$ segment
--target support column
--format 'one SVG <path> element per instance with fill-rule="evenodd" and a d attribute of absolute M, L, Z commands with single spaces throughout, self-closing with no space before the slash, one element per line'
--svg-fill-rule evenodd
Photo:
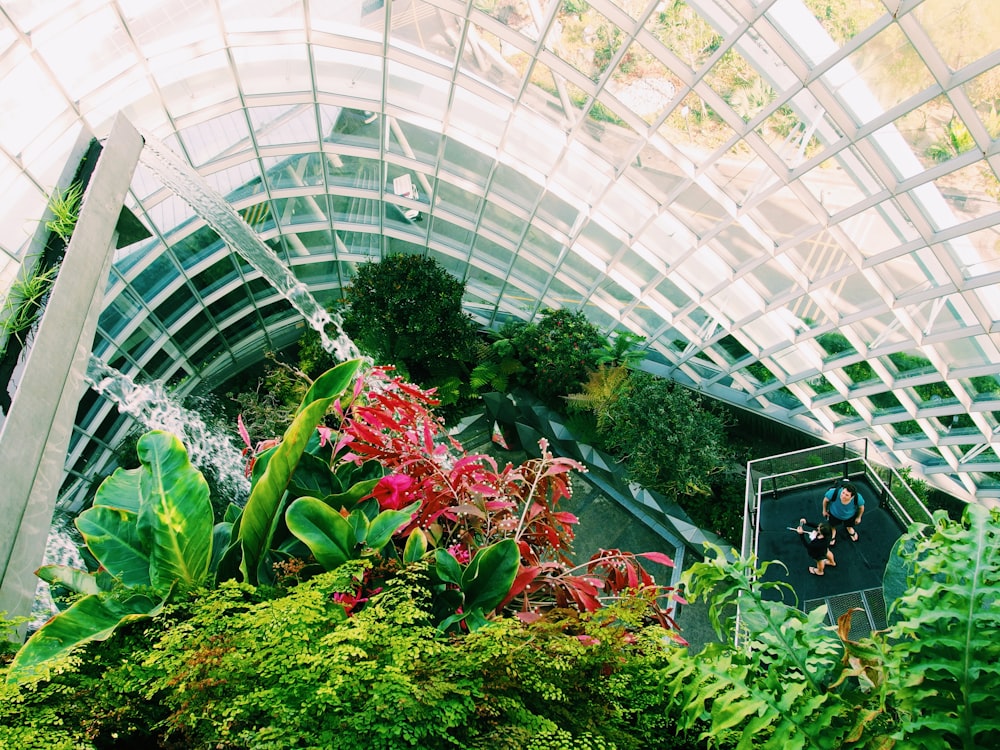
<path fill-rule="evenodd" d="M 89 361 L 115 246 L 116 224 L 144 142 L 129 121 L 120 114 L 115 120 L 84 197 L 81 212 L 24 367 L 24 371 L 0 435 L 0 562 L 0 609 L 10 617 L 29 615 L 38 580 L 33 573 L 42 563 L 79 401 L 85 389 L 84 376 Z"/>

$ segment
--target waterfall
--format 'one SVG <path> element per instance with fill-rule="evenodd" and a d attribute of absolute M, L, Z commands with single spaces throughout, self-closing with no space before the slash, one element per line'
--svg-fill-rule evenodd
<path fill-rule="evenodd" d="M 220 194 L 209 185 L 198 173 L 164 144 L 144 131 L 145 144 L 140 159 L 163 183 L 189 204 L 223 240 L 232 251 L 239 254 L 248 262 L 303 315 L 309 325 L 320 335 L 323 348 L 340 361 L 361 357 L 354 343 L 342 330 L 340 315 L 333 315 L 318 303 L 306 287 Z"/>
<path fill-rule="evenodd" d="M 50 529 L 42 565 L 60 565 L 80 569 L 87 569 L 79 550 L 80 542 L 75 537 L 79 536 L 68 517 L 57 513 Z M 28 631 L 32 632 L 42 626 L 47 620 L 59 611 L 54 603 L 49 583 L 39 579 L 36 587 L 35 596 L 31 611 L 31 621 L 28 626 Z"/>
<path fill-rule="evenodd" d="M 92 354 L 84 380 L 95 392 L 115 403 L 121 413 L 130 415 L 149 430 L 162 430 L 176 435 L 186 447 L 191 463 L 203 470 L 209 469 L 230 501 L 240 503 L 245 500 L 249 492 L 249 484 L 242 469 L 244 463 L 241 450 L 236 447 L 228 436 L 221 435 L 212 430 L 198 413 L 183 407 L 166 389 L 163 383 L 157 381 L 141 385 Z"/>

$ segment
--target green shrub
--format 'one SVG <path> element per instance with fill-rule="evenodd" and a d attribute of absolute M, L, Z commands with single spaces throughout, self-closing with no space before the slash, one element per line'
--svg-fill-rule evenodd
<path fill-rule="evenodd" d="M 471 360 L 476 328 L 470 316 L 462 311 L 463 284 L 432 258 L 418 255 L 400 254 L 384 258 L 381 262 L 364 264 L 358 267 L 356 275 L 345 291 L 347 303 L 343 327 L 359 347 L 379 363 L 396 365 L 416 383 L 426 386 L 433 385 L 432 379 L 443 372 L 464 372 Z"/>
<path fill-rule="evenodd" d="M 572 312 L 564 309 L 543 311 L 538 322 L 523 327 L 513 336 L 518 358 L 525 366 L 525 371 L 518 376 L 518 382 L 526 386 L 548 405 L 558 408 L 563 407 L 562 398 L 580 390 L 592 370 L 596 369 L 602 348 L 607 346 L 607 340 L 581 311 Z"/>
<path fill-rule="evenodd" d="M 608 442 L 618 454 L 627 459 L 629 476 L 641 485 L 673 497 L 680 495 L 703 495 L 709 493 L 711 478 L 725 466 L 728 457 L 724 422 L 711 404 L 695 393 L 675 383 L 644 372 L 634 372 L 631 377 L 629 388 L 616 400 L 608 405 L 606 418 Z"/>

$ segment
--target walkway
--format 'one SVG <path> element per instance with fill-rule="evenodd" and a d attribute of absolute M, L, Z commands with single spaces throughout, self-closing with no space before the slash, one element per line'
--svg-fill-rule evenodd
<path fill-rule="evenodd" d="M 837 567 L 827 567 L 824 577 L 813 576 L 807 569 L 811 562 L 796 533 L 786 527 L 795 527 L 802 516 L 814 523 L 822 521 L 821 508 L 823 488 L 790 491 L 777 497 L 765 496 L 761 498 L 761 513 L 757 555 L 759 560 L 780 560 L 788 567 L 788 573 L 779 565 L 773 565 L 761 579 L 767 581 L 784 581 L 792 586 L 797 596 L 797 604 L 805 611 L 810 611 L 824 603 L 828 605 L 829 621 L 832 625 L 838 616 L 854 607 L 864 608 L 867 617 L 855 617 L 852 621 L 852 637 L 870 634 L 871 630 L 886 628 L 886 607 L 882 594 L 883 574 L 893 546 L 905 529 L 887 510 L 879 505 L 878 496 L 870 484 L 862 480 L 854 480 L 866 502 L 864 518 L 858 528 L 859 542 L 853 543 L 841 527 L 834 549 Z"/>

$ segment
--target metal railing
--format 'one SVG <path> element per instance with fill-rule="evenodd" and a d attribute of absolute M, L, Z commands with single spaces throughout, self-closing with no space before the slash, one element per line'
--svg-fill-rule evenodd
<path fill-rule="evenodd" d="M 829 484 L 837 479 L 864 478 L 876 491 L 879 500 L 897 520 L 907 527 L 914 522 L 930 522 L 932 517 L 930 512 L 896 469 L 883 465 L 874 465 L 869 459 L 869 445 L 867 439 L 861 438 L 839 444 L 809 448 L 750 461 L 747 465 L 744 523 L 741 552 L 744 557 L 757 552 L 761 498 L 770 495 L 775 496 L 781 492 Z"/>

